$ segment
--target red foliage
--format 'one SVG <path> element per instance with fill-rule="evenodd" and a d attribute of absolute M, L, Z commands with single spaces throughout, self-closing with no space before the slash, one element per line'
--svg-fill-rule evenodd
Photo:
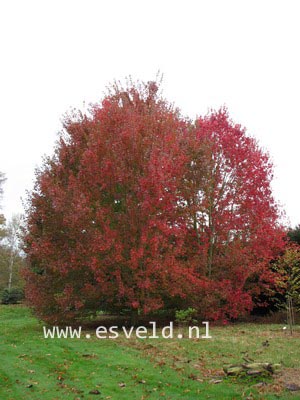
<path fill-rule="evenodd" d="M 252 307 L 252 292 L 258 285 L 251 285 L 251 277 L 267 273 L 269 261 L 281 247 L 281 231 L 278 227 L 278 211 L 271 194 L 270 183 L 273 173 L 268 158 L 240 127 L 231 123 L 224 109 L 199 119 L 193 124 L 185 119 L 157 95 L 157 86 L 153 82 L 139 87 L 133 86 L 125 90 L 116 87 L 104 100 L 101 105 L 93 107 L 89 117 L 79 114 L 67 119 L 53 158 L 47 160 L 38 175 L 35 188 L 28 203 L 25 248 L 28 258 L 28 267 L 25 272 L 27 298 L 42 318 L 52 321 L 71 319 L 99 309 L 118 311 L 126 309 L 147 313 L 168 305 L 193 304 L 202 314 L 211 318 L 236 317 Z"/>
<path fill-rule="evenodd" d="M 260 294 L 273 284 L 276 276 L 270 269 L 270 261 L 279 254 L 284 245 L 284 232 L 278 223 L 279 211 L 271 193 L 272 166 L 267 155 L 260 150 L 255 140 L 247 136 L 244 129 L 230 121 L 225 108 L 197 120 L 189 150 L 192 167 L 187 178 L 186 198 L 191 230 L 187 244 L 189 254 L 193 254 L 194 269 L 209 279 L 210 283 L 203 298 L 202 310 L 206 310 L 208 317 L 215 313 L 219 319 L 225 316 L 236 317 L 244 311 L 250 310 L 253 306 L 252 298 L 258 298 Z M 214 304 L 207 303 L 208 292 L 213 294 Z"/>
<path fill-rule="evenodd" d="M 150 85 L 142 91 L 135 89 L 125 92 L 118 91 L 112 96 L 107 97 L 101 106 L 93 108 L 91 118 L 83 117 L 65 122 L 65 133 L 57 147 L 55 158 L 47 162 L 38 178 L 36 188 L 32 196 L 28 217 L 27 252 L 31 266 L 27 271 L 27 297 L 43 318 L 73 318 L 80 312 L 102 308 L 111 310 L 138 309 L 145 313 L 163 307 L 164 298 L 177 296 L 184 297 L 195 280 L 192 269 L 180 261 L 186 228 L 183 220 L 176 209 L 178 198 L 176 185 L 186 162 L 186 156 L 181 150 L 179 139 L 187 128 L 185 122 L 163 101 L 157 101 Z"/>

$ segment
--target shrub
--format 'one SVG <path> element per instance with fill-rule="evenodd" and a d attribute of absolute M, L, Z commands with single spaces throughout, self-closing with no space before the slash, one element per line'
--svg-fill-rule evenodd
<path fill-rule="evenodd" d="M 184 310 L 177 310 L 175 314 L 175 318 L 177 323 L 180 324 L 187 325 L 190 323 L 195 321 L 194 317 L 195 317 L 197 310 L 193 308 L 189 307 L 188 309 Z"/>
<path fill-rule="evenodd" d="M 4 289 L 2 293 L 2 297 L 1 300 L 2 304 L 16 304 L 20 302 L 24 297 L 24 294 L 22 289 L 18 288 L 14 288 L 10 289 Z"/>

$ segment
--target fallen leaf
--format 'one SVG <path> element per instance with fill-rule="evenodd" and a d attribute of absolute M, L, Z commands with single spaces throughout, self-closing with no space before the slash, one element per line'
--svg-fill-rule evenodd
<path fill-rule="evenodd" d="M 100 395 L 101 393 L 99 390 L 95 389 L 96 390 L 92 390 L 88 393 L 91 394 L 96 395 Z"/>

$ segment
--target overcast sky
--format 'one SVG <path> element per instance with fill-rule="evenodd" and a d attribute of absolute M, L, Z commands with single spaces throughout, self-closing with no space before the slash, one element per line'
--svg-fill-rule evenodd
<path fill-rule="evenodd" d="M 0 34 L 1 48 L 0 77 L 1 147 L 0 170 L 5 173 L 7 180 L 4 189 L 3 209 L 7 218 L 23 210 L 20 198 L 25 196 L 25 191 L 32 188 L 35 167 L 40 165 L 44 154 L 50 155 L 61 126 L 61 116 L 73 106 L 82 108 L 83 103 L 100 101 L 107 85 L 115 79 L 123 79 L 128 75 L 141 80 L 153 80 L 159 69 L 163 74 L 163 92 L 165 97 L 176 104 L 184 114 L 193 118 L 197 115 L 205 114 L 209 109 L 227 105 L 232 119 L 246 127 L 249 134 L 257 138 L 263 148 L 269 152 L 275 166 L 274 196 L 282 205 L 292 225 L 300 223 L 300 185 L 299 181 L 300 127 L 299 121 L 300 73 L 300 12 L 300 1 L 237 0 L 133 1 L 128 0 L 86 1 L 18 1 L 9 0 L 0 2 Z"/>

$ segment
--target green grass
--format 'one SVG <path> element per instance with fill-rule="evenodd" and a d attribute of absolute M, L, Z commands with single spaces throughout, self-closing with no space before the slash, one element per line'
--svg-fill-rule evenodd
<path fill-rule="evenodd" d="M 252 385 L 263 379 L 229 379 L 222 376 L 222 368 L 224 364 L 242 362 L 244 356 L 259 361 L 281 363 L 286 368 L 299 368 L 300 352 L 300 336 L 285 335 L 279 325 L 242 324 L 211 328 L 212 339 L 126 339 L 122 336 L 114 340 L 102 340 L 95 338 L 95 331 L 90 331 L 92 339 L 44 339 L 43 334 L 42 323 L 33 317 L 28 308 L 21 306 L 0 306 L 0 400 L 53 399 L 110 399 L 114 400 L 131 399 L 263 399 L 300 399 L 300 391 L 294 394 L 280 390 L 271 381 L 267 391 L 261 393 Z M 221 376 L 222 382 L 214 385 L 210 380 Z M 99 390 L 101 395 L 88 394 L 92 390 Z M 267 340 L 271 344 L 266 347 L 261 344 Z"/>

